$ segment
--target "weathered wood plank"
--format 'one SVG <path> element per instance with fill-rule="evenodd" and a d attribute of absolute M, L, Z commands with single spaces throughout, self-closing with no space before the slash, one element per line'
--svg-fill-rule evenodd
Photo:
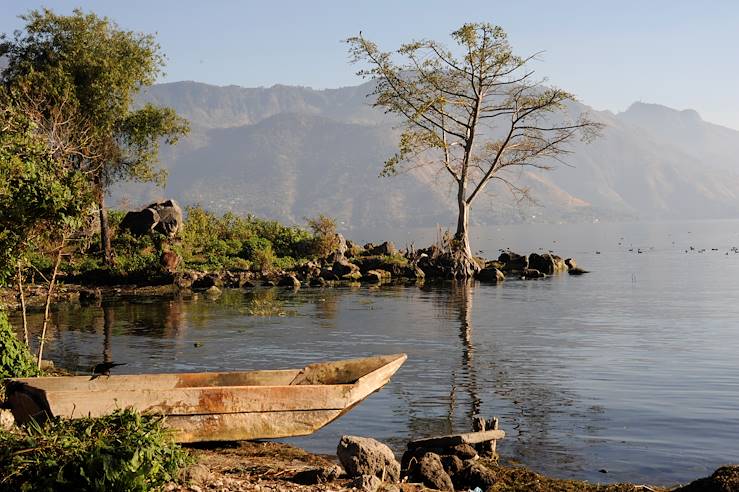
<path fill-rule="evenodd" d="M 238 386 L 271 386 L 288 385 L 298 373 L 299 369 L 229 372 L 176 373 L 154 374 L 101 376 L 91 379 L 89 375 L 79 376 L 23 378 L 13 380 L 26 383 L 43 390 L 66 391 L 132 390 L 143 388 L 156 389 L 163 389 L 191 387 Z"/>
<path fill-rule="evenodd" d="M 403 364 L 407 359 L 406 354 L 396 354 L 388 357 L 386 363 L 369 373 L 359 378 L 353 387 L 350 399 L 352 403 L 361 401 L 372 393 L 378 390 L 384 386 Z"/>
<path fill-rule="evenodd" d="M 350 404 L 351 385 L 328 385 L 324 386 L 256 386 L 234 387 L 192 388 L 180 388 L 164 390 L 148 389 L 117 391 L 96 391 L 91 399 L 91 393 L 80 391 L 46 391 L 46 397 L 53 415 L 69 417 L 92 416 L 101 416 L 120 408 L 131 407 L 142 412 L 154 412 L 169 415 L 214 414 L 246 412 L 267 412 L 301 410 L 341 409 Z"/>
<path fill-rule="evenodd" d="M 301 370 L 290 384 L 295 385 L 343 384 L 352 384 L 362 377 L 371 373 L 400 358 L 406 358 L 405 354 L 394 354 L 392 355 L 371 357 L 312 364 Z"/>
<path fill-rule="evenodd" d="M 274 438 L 308 435 L 340 416 L 341 410 L 320 410 L 316 411 L 250 413 L 241 413 L 214 415 L 172 416 L 165 418 L 165 425 L 174 431 L 176 441 L 183 443 L 206 441 L 227 441 Z"/>
<path fill-rule="evenodd" d="M 505 438 L 505 432 L 501 430 L 488 430 L 477 432 L 465 433 L 427 438 L 415 440 L 408 443 L 408 449 L 414 449 L 422 447 L 448 447 L 460 444 L 473 444 Z"/>

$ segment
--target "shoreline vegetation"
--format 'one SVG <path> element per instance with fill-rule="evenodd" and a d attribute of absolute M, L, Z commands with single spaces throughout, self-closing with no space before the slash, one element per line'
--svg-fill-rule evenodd
<path fill-rule="evenodd" d="M 450 234 L 440 232 L 438 241 L 426 248 L 416 250 L 412 244 L 401 251 L 391 242 L 358 244 L 337 233 L 334 220 L 323 215 L 307 220 L 308 227 L 286 226 L 276 221 L 227 213 L 219 217 L 198 206 L 186 208 L 186 219 L 181 218 L 170 235 L 157 232 L 151 224 L 141 234 L 126 228 L 124 212 L 109 210 L 112 264 L 106 266 L 95 232 L 83 233 L 68 242 L 56 273 L 56 283 L 51 298 L 52 303 L 65 302 L 91 303 L 112 295 L 135 296 L 166 296 L 188 291 L 203 291 L 208 295 L 217 297 L 223 288 L 287 287 L 298 288 L 397 283 L 409 285 L 447 281 L 454 278 L 454 241 Z M 495 259 L 475 258 L 480 268 L 474 279 L 494 284 L 507 278 L 536 279 L 564 272 L 574 275 L 585 273 L 572 258 L 564 259 L 551 252 L 540 251 L 525 255 L 504 251 Z M 44 307 L 49 290 L 47 279 L 53 275 L 56 251 L 43 248 L 26 256 L 28 266 L 22 279 L 23 297 L 17 285 L 0 287 L 0 299 L 8 309 Z"/>

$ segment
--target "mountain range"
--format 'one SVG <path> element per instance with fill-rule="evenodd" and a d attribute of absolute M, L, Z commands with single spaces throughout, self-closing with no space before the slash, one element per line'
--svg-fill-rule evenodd
<path fill-rule="evenodd" d="M 427 167 L 393 178 L 378 178 L 383 162 L 396 151 L 399 134 L 393 119 L 370 105 L 371 84 L 324 90 L 278 85 L 268 88 L 219 87 L 195 82 L 177 82 L 152 86 L 140 95 L 139 101 L 169 106 L 191 121 L 192 132 L 175 147 L 162 149 L 161 163 L 170 173 L 165 190 L 130 183 L 116 189 L 112 202 L 133 208 L 158 197 L 174 198 L 185 204 L 200 204 L 216 212 L 237 211 L 297 224 L 320 213 L 335 217 L 345 228 L 406 227 L 454 224 L 456 204 L 447 176 Z M 551 222 L 725 218 L 739 215 L 739 132 L 703 121 L 696 112 L 637 102 L 621 113 L 597 111 L 581 103 L 568 104 L 569 118 L 584 112 L 605 125 L 602 136 L 591 144 L 575 143 L 565 165 L 557 164 L 552 171 L 523 171 L 517 179 L 530 189 L 534 202 L 516 203 L 504 189 L 494 189 L 475 203 L 472 214 L 473 223 Z"/>

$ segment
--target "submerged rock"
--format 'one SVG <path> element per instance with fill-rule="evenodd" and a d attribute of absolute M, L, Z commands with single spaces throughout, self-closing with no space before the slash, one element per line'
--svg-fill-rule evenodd
<path fill-rule="evenodd" d="M 486 282 L 495 283 L 505 280 L 505 275 L 501 271 L 494 267 L 487 267 L 480 270 L 477 275 L 477 279 L 482 282 Z"/>
<path fill-rule="evenodd" d="M 541 254 L 535 253 L 531 253 L 528 258 L 528 267 L 531 269 L 535 269 L 545 274 L 550 275 L 560 272 L 565 271 L 567 268 L 561 257 L 548 253 Z"/>
<path fill-rule="evenodd" d="M 292 288 L 297 289 L 301 287 L 301 283 L 295 275 L 285 275 L 279 279 L 277 285 L 283 287 L 288 287 Z"/>
<path fill-rule="evenodd" d="M 363 475 L 373 475 L 388 481 L 394 482 L 399 480 L 400 472 L 400 465 L 389 447 L 382 443 L 370 438 L 344 435 L 337 446 L 337 455 L 347 474 L 351 477 L 355 477 Z"/>

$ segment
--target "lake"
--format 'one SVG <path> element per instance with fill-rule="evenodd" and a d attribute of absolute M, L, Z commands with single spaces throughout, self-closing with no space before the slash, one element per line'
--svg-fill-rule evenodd
<path fill-rule="evenodd" d="M 494 258 L 502 247 L 525 253 L 543 249 L 574 258 L 592 273 L 579 277 L 564 274 L 540 280 L 507 280 L 498 286 L 484 284 L 323 288 L 230 290 L 214 301 L 194 294 L 175 299 L 112 299 L 100 306 L 58 305 L 53 318 L 57 326 L 46 352 L 59 366 L 85 372 L 108 351 L 115 361 L 127 363 L 117 373 L 164 372 L 299 367 L 311 362 L 375 354 L 406 352 L 409 359 L 389 384 L 342 418 L 310 437 L 288 440 L 311 451 L 333 454 L 341 434 L 367 435 L 386 442 L 399 452 L 407 439 L 471 429 L 471 415 L 498 416 L 507 435 L 497 448 L 504 458 L 554 476 L 605 482 L 624 481 L 659 484 L 685 482 L 711 473 L 717 466 L 739 460 L 739 256 L 731 248 L 739 245 L 739 221 L 478 227 L 472 232 L 473 247 Z M 347 235 L 362 240 L 391 238 L 401 247 L 413 241 L 418 247 L 435 240 L 435 229 Z M 40 315 L 34 313 L 32 323 L 37 327 Z"/>

